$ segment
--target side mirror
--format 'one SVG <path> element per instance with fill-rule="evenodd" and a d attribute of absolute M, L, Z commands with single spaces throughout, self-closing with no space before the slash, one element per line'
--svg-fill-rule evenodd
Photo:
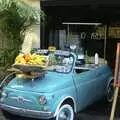
<path fill-rule="evenodd" d="M 80 66 L 85 64 L 85 60 L 83 59 L 77 59 L 76 63 L 75 61 L 75 66 Z"/>

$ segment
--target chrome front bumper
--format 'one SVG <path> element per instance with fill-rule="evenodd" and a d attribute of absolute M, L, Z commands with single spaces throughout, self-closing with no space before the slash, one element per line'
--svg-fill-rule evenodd
<path fill-rule="evenodd" d="M 38 111 L 26 109 L 20 108 L 15 107 L 6 105 L 4 104 L 0 104 L 0 108 L 13 114 L 22 116 L 27 117 L 36 118 L 47 119 L 55 117 L 53 116 L 55 115 L 51 112 Z"/>

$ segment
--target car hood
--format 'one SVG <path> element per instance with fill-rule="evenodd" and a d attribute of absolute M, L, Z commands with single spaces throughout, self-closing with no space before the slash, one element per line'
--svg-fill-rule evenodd
<path fill-rule="evenodd" d="M 47 72 L 43 78 L 38 78 L 34 80 L 30 79 L 22 79 L 24 78 L 17 80 L 19 79 L 15 78 L 9 83 L 7 87 L 10 88 L 18 90 L 26 91 L 39 92 L 50 92 L 54 91 L 54 92 L 65 87 L 66 85 L 68 88 L 69 83 L 70 85 L 72 81 L 72 74 L 70 73 L 66 74 L 53 72 L 48 72 L 48 74 Z"/>

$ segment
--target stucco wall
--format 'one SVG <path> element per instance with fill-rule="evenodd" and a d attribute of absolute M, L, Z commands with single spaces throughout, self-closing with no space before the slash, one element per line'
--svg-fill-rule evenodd
<path fill-rule="evenodd" d="M 35 48 L 39 48 L 40 46 L 40 42 L 41 44 L 40 39 L 40 25 L 34 25 L 33 32 L 34 30 L 34 32 L 37 36 L 38 40 L 35 40 L 33 43 L 33 47 Z M 40 0 L 19 0 L 22 1 L 33 7 L 35 7 L 39 9 L 40 9 Z"/>
<path fill-rule="evenodd" d="M 20 0 L 18 1 L 22 1 L 30 5 L 31 6 L 36 7 L 40 9 L 40 0 Z"/>

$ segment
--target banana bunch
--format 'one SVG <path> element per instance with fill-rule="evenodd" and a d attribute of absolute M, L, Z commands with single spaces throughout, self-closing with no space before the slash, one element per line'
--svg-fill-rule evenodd
<path fill-rule="evenodd" d="M 26 64 L 26 62 L 24 58 L 24 54 L 20 53 L 16 58 L 15 60 L 15 64 Z"/>
<path fill-rule="evenodd" d="M 38 55 L 35 53 L 31 54 L 25 55 L 24 54 L 20 54 L 16 57 L 15 62 L 15 64 L 21 64 L 34 65 L 38 65 L 42 67 L 47 67 L 47 59 L 45 55 Z"/>
<path fill-rule="evenodd" d="M 31 58 L 29 62 L 28 63 L 28 64 L 33 65 L 37 65 L 46 66 L 47 65 L 47 61 L 45 56 L 43 55 L 38 55 L 34 53 L 29 57 Z"/>

